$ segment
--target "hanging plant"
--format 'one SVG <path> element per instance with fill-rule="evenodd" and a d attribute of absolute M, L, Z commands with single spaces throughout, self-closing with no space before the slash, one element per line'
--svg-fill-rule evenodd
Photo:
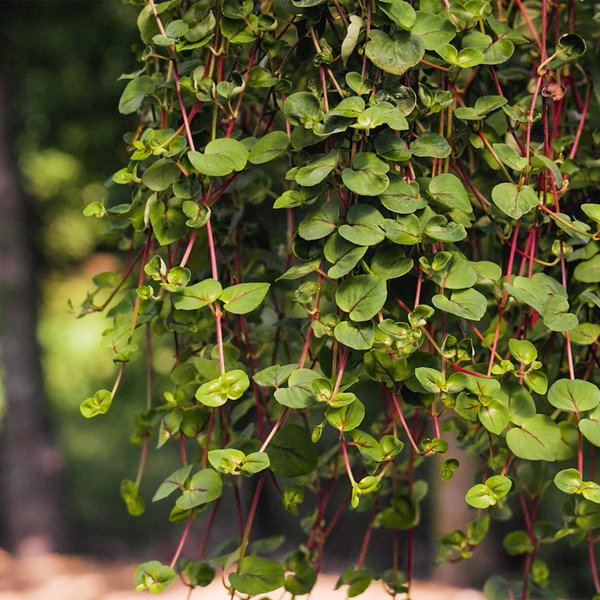
<path fill-rule="evenodd" d="M 143 446 L 138 479 L 123 482 L 122 495 L 132 515 L 144 512 L 139 488 L 149 444 L 179 444 L 182 464 L 165 478 L 152 500 L 171 504 L 170 520 L 184 528 L 169 565 L 150 560 L 135 572 L 136 589 L 159 593 L 179 574 L 191 588 L 208 585 L 220 568 L 232 597 L 262 595 L 283 587 L 293 596 L 310 593 L 322 565 L 325 543 L 343 512 L 331 503 L 333 488 L 345 490 L 342 507 L 370 514 L 354 563 L 342 572 L 338 583 L 354 597 L 379 578 L 391 596 L 411 590 L 414 530 L 427 489 L 425 472 L 450 480 L 460 464 L 447 448 L 453 438 L 482 470 L 464 500 L 476 510 L 468 528 L 442 537 L 440 559 L 467 559 L 485 536 L 491 521 L 511 507 L 521 511 L 522 527 L 503 538 L 507 553 L 524 557 L 523 579 L 505 582 L 494 573 L 485 590 L 492 599 L 547 594 L 552 586 L 544 546 L 552 542 L 588 545 L 589 577 L 600 599 L 595 550 L 600 524 L 600 494 L 595 457 L 600 441 L 599 338 L 600 212 L 598 197 L 598 19 L 592 2 L 419 0 L 295 0 L 142 2 L 137 22 L 143 44 L 140 70 L 129 75 L 119 106 L 121 114 L 138 114 L 138 129 L 127 136 L 130 163 L 112 177 L 130 199 L 90 205 L 85 213 L 105 219 L 109 234 L 128 254 L 123 277 L 100 304 L 109 277 L 97 279 L 98 289 L 85 300 L 82 313 L 110 310 L 117 376 L 112 390 L 100 390 L 80 406 L 84 417 L 102 415 L 119 399 L 118 387 L 131 357 L 171 343 L 173 360 L 168 381 L 153 381 L 151 368 L 134 438 Z M 252 543 L 252 525 L 268 477 L 284 508 L 303 522 L 297 549 L 278 561 L 263 555 L 276 550 L 275 542 Z M 211 534 L 224 495 L 236 497 L 240 536 L 220 548 Z M 365 567 L 373 528 L 386 530 L 395 541 L 389 561 L 370 571 Z M 537 522 L 538 509 L 556 487 L 564 497 L 563 517 L 551 524 Z M 204 530 L 199 554 L 185 546 L 190 530 Z M 241 488 L 253 490 L 249 508 L 239 502 Z"/>

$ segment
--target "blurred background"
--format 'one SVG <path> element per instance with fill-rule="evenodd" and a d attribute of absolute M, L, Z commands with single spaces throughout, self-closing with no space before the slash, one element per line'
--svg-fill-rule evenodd
<path fill-rule="evenodd" d="M 101 337 L 106 318 L 98 313 L 79 320 L 69 304 L 77 308 L 93 286 L 91 279 L 97 273 L 119 268 L 119 260 L 102 236 L 103 225 L 96 219 L 83 217 L 82 210 L 88 203 L 102 199 L 113 172 L 127 163 L 122 135 L 135 126 L 135 117 L 122 117 L 116 109 L 123 85 L 118 76 L 136 69 L 137 9 L 118 0 L 0 1 L 0 248 L 0 412 L 1 476 L 0 547 L 23 553 L 57 550 L 115 556 L 132 553 L 149 543 L 148 536 L 167 520 L 150 506 L 143 522 L 128 515 L 119 497 L 120 480 L 135 476 L 138 457 L 128 443 L 142 383 L 140 365 L 132 364 L 125 379 L 121 405 L 104 420 L 83 420 L 77 406 L 94 390 L 112 385 L 116 370 Z M 143 487 L 153 491 L 165 472 L 160 452 L 150 467 Z"/>

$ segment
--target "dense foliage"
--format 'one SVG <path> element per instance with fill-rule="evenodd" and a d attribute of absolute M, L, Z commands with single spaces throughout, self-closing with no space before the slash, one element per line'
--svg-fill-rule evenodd
<path fill-rule="evenodd" d="M 553 596 L 543 547 L 554 542 L 588 546 L 589 576 L 600 598 L 594 550 L 600 527 L 600 484 L 596 483 L 595 448 L 600 445 L 600 395 L 597 360 L 600 265 L 597 143 L 598 12 L 594 2 L 531 0 L 265 0 L 257 4 L 249 0 L 149 0 L 140 7 L 138 24 L 143 44 L 140 70 L 129 74 L 118 110 L 140 116 L 136 131 L 127 135 L 130 164 L 113 175 L 118 189 L 131 192 L 126 201 L 94 202 L 84 212 L 105 219 L 109 233 L 129 255 L 123 274 L 100 275 L 81 312 L 108 310 L 115 324 L 106 334 L 119 367 L 113 390 L 100 390 L 80 406 L 85 418 L 109 411 L 130 357 L 145 350 L 148 357 L 148 398 L 132 438 L 143 447 L 137 480 L 123 482 L 121 492 L 131 514 L 144 512 L 139 486 L 149 443 L 180 445 L 182 466 L 167 476 L 152 500 L 172 503 L 170 519 L 185 526 L 170 564 L 142 563 L 134 574 L 137 588 L 159 593 L 179 572 L 190 587 L 207 585 L 222 567 L 232 596 L 263 595 L 283 586 L 293 596 L 310 592 L 322 563 L 325 543 L 344 508 L 369 513 L 367 531 L 356 543 L 356 560 L 338 580 L 354 597 L 380 578 L 391 595 L 410 590 L 415 525 L 429 488 L 419 467 L 430 462 L 445 481 L 461 466 L 447 449 L 453 437 L 481 467 L 479 481 L 465 492 L 475 518 L 464 531 L 450 532 L 441 539 L 439 560 L 467 559 L 487 533 L 491 521 L 519 509 L 523 525 L 502 540 L 508 554 L 523 556 L 523 579 L 509 582 L 493 574 L 485 587 L 489 598 Z M 266 477 L 275 481 L 283 506 L 300 520 L 304 533 L 296 550 L 276 561 L 263 555 L 276 552 L 281 536 L 252 543 L 252 527 Z M 224 495 L 237 499 L 240 537 L 219 546 L 210 536 Z M 365 565 L 372 529 L 387 529 L 394 541 L 389 563 L 372 573 Z M 167 383 L 153 381 L 151 348 L 172 343 L 173 363 Z M 536 519 L 546 494 L 556 488 L 565 494 L 562 515 L 555 523 Z M 188 533 L 203 524 L 203 544 L 185 559 Z M 331 505 L 332 489 L 340 479 L 348 492 L 341 506 Z M 252 489 L 251 506 L 242 507 L 240 489 Z"/>

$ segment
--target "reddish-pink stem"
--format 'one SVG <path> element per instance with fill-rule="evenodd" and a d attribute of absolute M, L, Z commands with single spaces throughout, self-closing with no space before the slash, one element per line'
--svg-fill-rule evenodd
<path fill-rule="evenodd" d="M 418 454 L 421 453 L 413 437 L 409 427 L 405 419 L 397 398 L 395 394 L 390 394 L 395 407 L 396 412 L 400 420 L 405 432 L 414 451 Z"/>

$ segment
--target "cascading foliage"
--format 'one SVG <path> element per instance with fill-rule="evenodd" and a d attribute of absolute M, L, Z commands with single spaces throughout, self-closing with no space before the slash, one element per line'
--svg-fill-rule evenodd
<path fill-rule="evenodd" d="M 543 558 L 550 542 L 588 546 L 587 577 L 600 599 L 594 544 L 600 539 L 600 490 L 594 456 L 600 443 L 599 336 L 600 278 L 599 127 L 599 63 L 600 11 L 596 2 L 568 0 L 262 0 L 150 0 L 139 3 L 140 69 L 128 75 L 118 110 L 139 116 L 137 129 L 126 136 L 129 164 L 114 175 L 113 200 L 88 206 L 85 213 L 105 220 L 110 235 L 127 254 L 122 274 L 98 275 L 81 312 L 109 310 L 115 325 L 107 334 L 119 370 L 112 390 L 100 390 L 80 406 L 85 418 L 108 411 L 130 358 L 154 347 L 172 347 L 169 378 L 149 376 L 133 438 L 143 447 L 137 480 L 124 480 L 121 492 L 131 514 L 142 514 L 145 505 L 138 492 L 149 445 L 179 445 L 182 465 L 166 477 L 152 500 L 171 504 L 170 519 L 184 529 L 170 564 L 148 561 L 136 569 L 135 586 L 158 593 L 179 574 L 192 587 L 207 585 L 222 567 L 232 596 L 264 595 L 284 586 L 292 597 L 310 592 L 322 564 L 325 544 L 344 508 L 368 513 L 367 528 L 356 544 L 356 559 L 338 580 L 354 597 L 379 578 L 391 596 L 410 590 L 414 536 L 427 486 L 423 470 L 450 481 L 460 462 L 448 452 L 448 440 L 456 439 L 480 469 L 476 485 L 465 491 L 467 503 L 476 509 L 467 530 L 450 532 L 441 539 L 440 560 L 467 559 L 487 532 L 491 520 L 513 507 L 523 527 L 506 535 L 503 544 L 509 554 L 523 556 L 523 579 L 509 582 L 493 573 L 485 588 L 489 598 L 552 596 L 552 573 Z M 272 493 L 301 524 L 297 551 L 272 558 L 281 537 L 252 543 L 252 523 L 263 493 Z M 240 535 L 224 547 L 210 534 L 224 497 L 236 498 Z M 387 531 L 395 543 L 387 564 L 366 568 L 372 530 Z M 561 519 L 538 523 L 536 515 L 550 492 L 565 499 Z M 191 529 L 203 537 L 200 549 L 186 543 Z M 330 501 L 336 489 L 345 490 L 342 505 Z M 238 500 L 244 491 L 251 493 L 248 507 Z"/>

